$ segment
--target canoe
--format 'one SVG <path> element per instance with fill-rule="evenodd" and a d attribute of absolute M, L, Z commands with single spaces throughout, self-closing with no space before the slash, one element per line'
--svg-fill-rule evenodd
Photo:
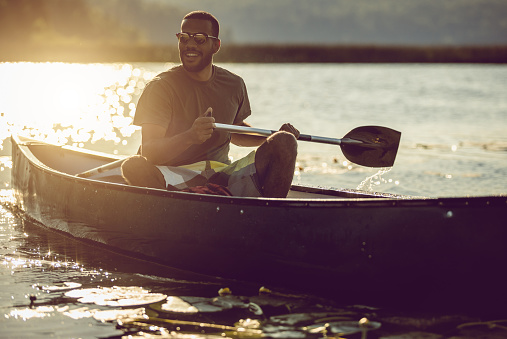
<path fill-rule="evenodd" d="M 428 198 L 343 189 L 334 189 L 293 185 L 287 198 L 281 199 L 219 196 L 151 189 L 126 185 L 117 168 L 87 178 L 77 177 L 79 173 L 116 161 L 121 157 L 65 146 L 59 146 L 18 136 L 12 136 L 12 183 L 15 205 L 28 218 L 49 228 L 120 251 L 172 267 L 210 276 L 253 282 L 272 287 L 278 287 L 345 300 L 351 297 L 371 303 L 375 300 L 404 301 L 418 297 L 422 303 L 430 296 L 453 303 L 461 300 L 483 302 L 506 300 L 505 288 L 507 281 L 504 273 L 507 260 L 507 196 Z"/>

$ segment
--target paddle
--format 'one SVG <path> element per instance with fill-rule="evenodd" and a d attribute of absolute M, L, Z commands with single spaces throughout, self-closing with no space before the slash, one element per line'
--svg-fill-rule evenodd
<path fill-rule="evenodd" d="M 362 126 L 354 129 L 345 135 L 343 139 L 338 139 L 300 134 L 298 140 L 320 143 L 339 145 L 345 157 L 350 161 L 357 164 L 368 167 L 391 167 L 394 163 L 399 145 L 401 133 L 390 128 L 378 126 Z M 277 131 L 242 126 L 230 125 L 215 123 L 216 129 L 237 133 L 249 134 L 265 136 L 269 136 Z"/>
<path fill-rule="evenodd" d="M 345 157 L 350 161 L 357 164 L 368 167 L 389 167 L 393 166 L 399 145 L 401 133 L 390 128 L 378 126 L 362 126 L 354 129 L 345 135 L 343 139 L 339 139 L 301 134 L 297 140 L 320 143 L 331 144 L 340 146 Z M 216 129 L 235 133 L 250 134 L 265 136 L 269 136 L 277 131 L 248 127 L 215 123 Z M 125 159 L 120 159 L 99 167 L 77 174 L 78 177 L 86 178 L 120 166 Z"/>
<path fill-rule="evenodd" d="M 75 175 L 78 177 L 85 178 L 87 178 L 97 174 L 113 169 L 118 167 L 122 164 L 125 159 L 120 159 L 118 160 L 117 160 L 99 167 L 94 168 L 84 172 Z"/>

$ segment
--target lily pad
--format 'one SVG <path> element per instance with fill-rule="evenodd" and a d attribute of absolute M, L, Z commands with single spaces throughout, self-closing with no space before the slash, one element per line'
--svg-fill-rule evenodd
<path fill-rule="evenodd" d="M 320 333 L 324 331 L 335 334 L 344 335 L 349 335 L 362 332 L 363 331 L 375 330 L 381 327 L 381 323 L 372 321 L 368 321 L 367 326 L 361 324 L 357 321 L 337 321 L 339 322 L 322 323 L 309 326 L 305 327 L 306 330 L 311 333 Z"/>
<path fill-rule="evenodd" d="M 178 297 L 171 296 L 167 298 L 166 302 L 160 305 L 160 309 L 163 311 L 169 312 L 189 314 L 194 314 L 199 313 L 199 309 L 191 304 Z"/>
<path fill-rule="evenodd" d="M 73 282 L 61 282 L 63 283 L 52 285 L 54 286 L 43 286 L 41 287 L 44 291 L 53 292 L 65 291 L 74 289 L 79 288 L 83 285 L 82 284 Z"/>
<path fill-rule="evenodd" d="M 77 298 L 77 301 L 83 303 L 91 303 L 102 306 L 127 307 L 150 304 L 162 301 L 167 298 L 167 295 L 158 293 L 153 293 L 140 287 L 135 286 L 129 287 L 123 287 L 113 286 L 115 287 L 94 288 L 75 290 L 65 293 L 65 296 L 72 298 Z"/>
<path fill-rule="evenodd" d="M 271 323 L 280 325 L 297 326 L 304 326 L 309 324 L 326 322 L 333 321 L 340 321 L 351 320 L 351 318 L 355 313 L 342 311 L 344 312 L 330 312 L 308 313 L 293 313 L 274 316 L 270 317 L 269 319 Z"/>
<path fill-rule="evenodd" d="M 211 298 L 184 296 L 181 297 L 171 296 L 167 298 L 166 303 L 162 304 L 158 310 L 166 312 L 185 314 L 210 313 L 214 313 L 221 312 L 235 308 L 249 308 L 250 304 L 242 301 L 236 297 L 230 296 Z"/>
<path fill-rule="evenodd" d="M 226 309 L 231 309 L 230 305 L 215 305 L 212 303 L 212 299 L 199 297 L 168 297 L 166 302 L 160 306 L 162 311 L 176 313 L 192 314 L 203 313 L 213 313 L 220 312 Z"/>

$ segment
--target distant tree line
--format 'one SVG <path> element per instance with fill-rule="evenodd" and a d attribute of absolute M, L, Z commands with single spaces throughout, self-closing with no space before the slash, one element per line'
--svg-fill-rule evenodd
<path fill-rule="evenodd" d="M 288 45 L 230 45 L 222 47 L 215 57 L 215 62 L 256 63 L 503 63 L 507 63 L 507 46 L 372 46 L 350 46 L 340 45 L 332 46 Z M 113 45 L 109 44 L 81 44 L 72 46 L 65 45 L 51 45 L 13 46 L 0 52 L 0 61 L 65 62 L 91 63 L 98 62 L 179 62 L 179 54 L 176 46 L 159 46 L 136 44 Z"/>
<path fill-rule="evenodd" d="M 300 62 L 311 63 L 432 63 L 507 63 L 507 46 L 398 46 L 352 45 L 319 46 L 305 45 L 287 45 L 283 46 L 263 45 L 240 46 L 234 45 L 222 49 L 217 56 L 217 61 L 232 62 L 245 62 L 296 63 Z"/>

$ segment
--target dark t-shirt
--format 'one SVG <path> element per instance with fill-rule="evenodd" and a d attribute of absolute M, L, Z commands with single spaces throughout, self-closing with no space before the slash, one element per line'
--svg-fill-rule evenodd
<path fill-rule="evenodd" d="M 167 128 L 166 136 L 170 137 L 181 133 L 189 129 L 197 117 L 205 112 L 209 106 L 213 108 L 213 116 L 218 123 L 233 124 L 240 123 L 251 114 L 250 105 L 245 84 L 241 77 L 217 66 L 213 66 L 213 73 L 211 78 L 205 82 L 196 81 L 188 76 L 182 66 L 178 66 L 156 76 L 145 88 L 139 100 L 133 124 L 140 126 L 146 123 L 159 125 Z M 193 145 L 166 165 L 177 166 L 193 163 L 204 160 L 212 160 L 224 163 L 229 163 L 228 155 L 230 142 L 230 133 L 222 131 L 215 130 L 211 138 L 202 144 L 198 145 Z"/>

